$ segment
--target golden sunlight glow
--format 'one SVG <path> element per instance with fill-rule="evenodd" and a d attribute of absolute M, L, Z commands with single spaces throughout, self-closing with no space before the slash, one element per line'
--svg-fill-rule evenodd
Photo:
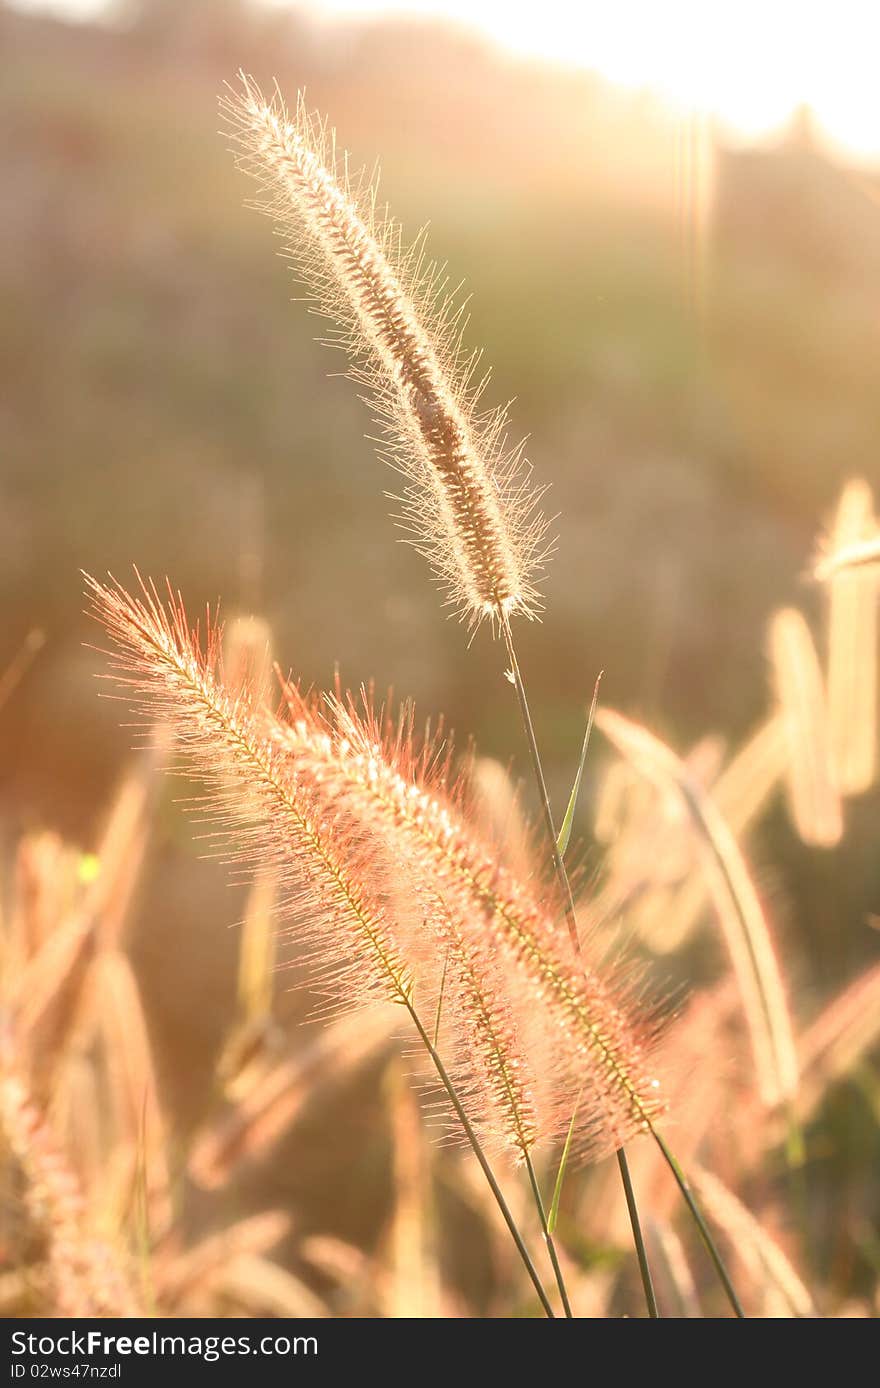
<path fill-rule="evenodd" d="M 880 42 L 880 6 L 876 0 L 839 0 L 833 5 L 804 0 L 617 0 L 612 4 L 590 0 L 542 0 L 538 5 L 520 0 L 256 0 L 267 7 L 304 8 L 317 19 L 409 14 L 443 19 L 487 35 L 500 46 L 518 55 L 540 57 L 597 72 L 630 89 L 650 88 L 680 110 L 717 115 L 731 132 L 752 139 L 779 128 L 800 103 L 810 104 L 826 137 L 855 158 L 880 161 L 880 103 L 876 98 L 876 56 Z M 93 18 L 114 5 L 112 0 L 9 0 L 16 8 L 47 11 L 78 19 Z"/>
<path fill-rule="evenodd" d="M 755 137 L 779 127 L 799 103 L 810 103 L 826 136 L 858 158 L 880 158 L 880 105 L 876 98 L 876 71 L 880 26 L 880 6 L 867 0 L 840 0 L 834 5 L 817 4 L 814 0 L 662 0 L 617 0 L 611 5 L 590 0 L 546 0 L 537 5 L 516 0 L 312 0 L 310 11 L 319 15 L 404 13 L 439 16 L 482 31 L 515 53 L 544 57 L 600 72 L 613 81 L 635 88 L 650 87 L 678 107 L 716 113 L 731 129 L 745 137 Z"/>

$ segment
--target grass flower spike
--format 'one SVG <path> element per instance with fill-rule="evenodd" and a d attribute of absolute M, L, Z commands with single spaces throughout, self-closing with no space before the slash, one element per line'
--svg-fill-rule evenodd
<path fill-rule="evenodd" d="M 531 1026 L 538 1011 L 545 1027 L 544 1038 L 532 1037 L 530 1052 L 538 1045 L 542 1058 L 532 1069 L 554 1075 L 556 1098 L 552 1120 L 563 1134 L 574 1107 L 578 1107 L 577 1138 L 581 1156 L 590 1159 L 615 1151 L 633 1134 L 649 1127 L 666 1105 L 652 1064 L 653 1016 L 619 968 L 595 968 L 574 951 L 563 922 L 557 887 L 548 890 L 539 879 L 526 883 L 498 864 L 492 851 L 483 844 L 447 788 L 445 769 L 429 748 L 416 754 L 406 721 L 385 731 L 381 719 L 332 698 L 323 730 L 308 703 L 288 687 L 291 721 L 282 734 L 296 773 L 334 787 L 334 795 L 358 821 L 385 836 L 398 872 L 409 879 L 409 890 L 433 893 L 458 923 L 468 949 L 486 971 L 507 959 L 507 989 L 523 1028 Z"/>
<path fill-rule="evenodd" d="M 243 76 L 243 88 L 220 103 L 242 165 L 259 183 L 264 195 L 257 205 L 272 217 L 321 313 L 344 326 L 336 341 L 350 353 L 353 377 L 364 386 L 383 428 L 382 454 L 403 476 L 404 523 L 417 548 L 427 555 L 451 602 L 473 624 L 519 612 L 534 616 L 538 603 L 534 577 L 544 551 L 545 523 L 536 510 L 537 496 L 520 448 L 507 446 L 505 410 L 486 412 L 478 407 L 482 386 L 471 380 L 475 359 L 465 357 L 460 340 L 461 313 L 446 294 L 440 273 L 425 261 L 422 237 L 408 252 L 402 250 L 399 226 L 377 214 L 376 188 L 348 175 L 347 159 L 337 160 L 334 137 L 322 120 L 308 112 L 300 95 L 295 112 L 289 113 L 279 95 L 267 102 L 251 80 Z"/>
<path fill-rule="evenodd" d="M 277 874 L 281 913 L 331 1001 L 348 1012 L 369 1001 L 386 999 L 409 1007 L 414 996 L 425 1019 L 437 1015 L 445 1063 L 474 1125 L 488 1145 L 525 1157 L 538 1138 L 555 1138 L 563 1118 L 560 1096 L 550 1093 L 551 1064 L 535 1047 L 528 1025 L 518 1021 L 506 997 L 506 975 L 432 880 L 412 893 L 402 891 L 389 837 L 353 811 L 337 770 L 329 775 L 321 760 L 329 739 L 317 722 L 310 729 L 310 756 L 292 756 L 285 727 L 254 699 L 258 686 L 237 677 L 233 688 L 224 679 L 219 631 L 209 626 L 205 651 L 190 630 L 178 599 L 161 605 L 154 590 L 145 588 L 140 599 L 93 582 L 93 605 L 120 650 L 115 671 L 152 719 L 160 715 L 173 729 L 187 765 L 208 793 L 196 806 L 216 825 L 229 856 L 260 874 Z"/>
<path fill-rule="evenodd" d="M 163 607 L 154 588 L 144 587 L 140 599 L 88 579 L 94 610 L 116 644 L 115 675 L 151 720 L 161 719 L 174 730 L 177 747 L 206 790 L 209 816 L 219 828 L 221 842 L 235 860 L 261 871 L 276 871 L 284 898 L 286 914 L 321 965 L 322 978 L 330 994 L 346 1004 L 380 998 L 404 1002 L 409 996 L 410 979 L 384 906 L 370 890 L 370 863 L 362 845 L 341 834 L 312 790 L 291 774 L 259 727 L 247 684 L 232 692 L 222 681 L 219 633 L 209 625 L 204 653 L 189 629 L 181 601 L 172 597 Z"/>
<path fill-rule="evenodd" d="M 346 1010 L 380 998 L 418 1007 L 423 1018 L 438 1017 L 435 1029 L 446 1067 L 481 1140 L 526 1159 L 533 1145 L 563 1137 L 575 1106 L 580 1154 L 589 1159 L 615 1150 L 635 1132 L 647 1127 L 664 1106 L 651 1067 L 650 1029 L 613 971 L 596 971 L 574 954 L 556 908 L 556 896 L 498 866 L 447 790 L 447 772 L 430 744 L 417 750 L 407 717 L 387 735 L 379 719 L 334 696 L 322 707 L 288 687 L 289 717 L 283 722 L 252 700 L 250 685 L 230 689 L 223 679 L 219 631 L 209 626 L 206 643 L 190 633 L 179 599 L 162 605 L 151 587 L 138 598 L 90 581 L 95 610 L 117 645 L 116 673 L 150 718 L 168 722 L 186 761 L 208 793 L 197 805 L 219 829 L 221 840 L 235 861 L 278 874 L 283 916 L 317 968 L 323 991 Z"/>

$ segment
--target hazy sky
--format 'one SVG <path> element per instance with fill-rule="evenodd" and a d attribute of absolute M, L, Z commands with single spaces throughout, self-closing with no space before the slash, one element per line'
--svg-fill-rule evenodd
<path fill-rule="evenodd" d="M 677 105 L 714 111 L 743 135 L 756 135 L 779 126 L 797 103 L 807 100 L 814 108 L 825 131 L 855 154 L 880 157 L 880 98 L 877 77 L 880 42 L 880 0 L 667 0 L 471 0 L 308 0 L 307 10 L 330 21 L 336 16 L 398 12 L 443 15 L 477 28 L 515 52 L 543 56 L 594 69 L 627 86 L 651 86 Z M 18 6 L 95 14 L 103 0 L 16 0 Z M 293 0 L 261 0 L 277 7 Z"/>

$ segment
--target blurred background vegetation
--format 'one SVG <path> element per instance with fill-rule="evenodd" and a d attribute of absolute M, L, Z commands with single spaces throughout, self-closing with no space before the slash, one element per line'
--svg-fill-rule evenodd
<path fill-rule="evenodd" d="M 327 111 L 357 164 L 381 157 L 383 194 L 409 231 L 431 221 L 429 247 L 473 293 L 468 338 L 493 366 L 492 401 L 515 398 L 512 414 L 557 519 L 558 551 L 546 578 L 547 620 L 521 633 L 521 652 L 556 800 L 567 794 L 594 678 L 604 668 L 603 699 L 636 715 L 681 749 L 714 730 L 736 743 L 760 719 L 768 698 L 764 630 L 770 610 L 790 600 L 817 614 L 822 596 L 801 577 L 845 477 L 879 478 L 880 175 L 849 168 L 824 148 L 806 110 L 761 148 L 731 148 L 707 121 L 673 116 L 652 95 L 621 92 L 599 77 L 510 58 L 471 34 L 404 19 L 322 26 L 296 10 L 256 10 L 234 0 L 141 0 L 104 28 L 0 10 L 0 662 L 5 669 L 35 626 L 46 643 L 0 715 L 0 821 L 6 843 L 44 825 L 89 848 L 131 748 L 118 705 L 100 700 L 79 571 L 169 575 L 193 611 L 221 597 L 224 613 L 254 612 L 269 621 L 278 658 L 308 681 L 376 679 L 506 762 L 520 744 L 514 703 L 486 631 L 468 648 L 457 625 L 443 620 L 422 562 L 396 535 L 384 496 L 395 480 L 374 460 L 365 412 L 302 306 L 265 223 L 242 205 L 249 192 L 217 133 L 216 93 L 240 66 Z M 191 1124 L 208 1101 L 207 1079 L 231 1003 L 241 893 L 200 856 L 167 793 L 131 946 L 154 1023 L 162 1083 Z M 752 848 L 802 1013 L 877 953 L 867 919 L 880 900 L 876 792 L 851 806 L 844 843 L 825 853 L 800 846 L 775 812 Z M 371 1222 L 360 1199 L 331 1216 L 362 1235 Z M 586 869 L 600 868 L 588 840 Z"/>

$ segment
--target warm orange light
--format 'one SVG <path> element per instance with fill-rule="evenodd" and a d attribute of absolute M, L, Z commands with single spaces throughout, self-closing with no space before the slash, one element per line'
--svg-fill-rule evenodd
<path fill-rule="evenodd" d="M 312 0 L 309 9 L 318 16 L 403 12 L 439 16 L 482 30 L 507 49 L 590 68 L 625 86 L 653 88 L 678 107 L 711 111 L 742 136 L 755 137 L 783 124 L 797 104 L 810 103 L 825 133 L 855 156 L 880 158 L 880 108 L 876 101 L 876 55 L 880 31 L 880 11 L 863 0 L 840 0 L 832 7 L 802 4 L 802 0 L 709 0 L 619 0 L 613 5 L 565 0 L 544 0 L 539 6 L 508 0 Z"/>

